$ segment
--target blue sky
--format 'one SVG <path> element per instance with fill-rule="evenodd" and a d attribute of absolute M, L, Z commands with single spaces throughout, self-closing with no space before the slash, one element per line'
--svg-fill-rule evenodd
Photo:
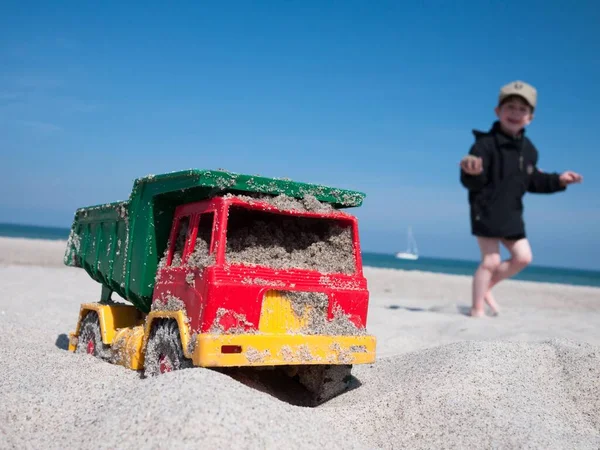
<path fill-rule="evenodd" d="M 222 168 L 236 172 L 283 177 L 365 191 L 365 205 L 354 212 L 360 217 L 363 250 L 389 253 L 406 248 L 406 229 L 411 224 L 422 255 L 478 260 L 478 247 L 470 233 L 466 192 L 459 182 L 458 162 L 473 142 L 472 128 L 488 129 L 495 119 L 493 111 L 500 85 L 519 78 L 539 88 L 538 114 L 527 132 L 540 152 L 539 166 L 546 171 L 577 170 L 585 176 L 584 183 L 552 196 L 528 194 L 525 199 L 527 228 L 537 264 L 600 269 L 600 183 L 595 173 L 600 166 L 597 138 L 600 67 L 600 3 L 592 1 L 564 2 L 441 2 L 287 1 L 181 3 L 176 6 L 150 2 L 136 4 L 67 2 L 4 2 L 0 13 L 0 221 L 69 227 L 75 208 L 127 198 L 135 177 L 188 168 Z"/>

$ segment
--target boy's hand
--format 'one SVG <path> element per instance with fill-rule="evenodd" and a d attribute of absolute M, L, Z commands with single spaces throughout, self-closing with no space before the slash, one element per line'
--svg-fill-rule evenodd
<path fill-rule="evenodd" d="M 564 187 L 570 184 L 577 183 L 579 183 L 583 181 L 583 177 L 579 174 L 575 172 L 569 171 L 564 171 L 559 177 L 560 183 L 562 187 Z"/>
<path fill-rule="evenodd" d="M 478 175 L 482 173 L 483 169 L 483 163 L 481 158 L 471 155 L 467 155 L 461 160 L 460 165 L 461 169 L 466 173 L 470 175 Z"/>

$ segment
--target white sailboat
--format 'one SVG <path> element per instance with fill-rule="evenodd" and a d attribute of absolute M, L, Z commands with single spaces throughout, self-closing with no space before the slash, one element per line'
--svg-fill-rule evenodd
<path fill-rule="evenodd" d="M 418 260 L 418 250 L 417 246 L 416 241 L 412 233 L 412 228 L 408 226 L 407 241 L 407 250 L 404 252 L 400 252 L 396 253 L 395 257 L 399 259 L 412 260 Z"/>

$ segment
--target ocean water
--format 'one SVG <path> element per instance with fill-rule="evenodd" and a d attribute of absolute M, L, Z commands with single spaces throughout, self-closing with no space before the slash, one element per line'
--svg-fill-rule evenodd
<path fill-rule="evenodd" d="M 363 257 L 363 265 L 373 267 L 423 271 L 438 273 L 472 276 L 479 265 L 478 261 L 472 261 L 419 257 L 418 261 L 400 260 L 393 255 L 370 253 L 364 252 Z M 575 285 L 600 287 L 600 271 L 559 268 L 530 265 L 511 279 L 551 283 L 557 283 Z"/>
<path fill-rule="evenodd" d="M 363 252 L 362 257 L 364 266 L 393 269 L 412 270 L 439 273 L 472 276 L 478 265 L 478 261 L 471 261 L 425 257 L 420 257 L 417 261 L 401 260 L 390 254 Z M 520 280 L 541 282 L 600 287 L 600 271 L 560 268 L 531 265 L 512 278 Z M 67 240 L 70 230 L 66 228 L 44 227 L 0 223 L 0 236 L 36 239 Z"/>
<path fill-rule="evenodd" d="M 44 227 L 36 226 L 13 224 L 0 223 L 0 236 L 9 237 L 14 237 L 34 239 L 59 240 L 65 240 L 68 238 L 70 231 L 68 228 Z"/>

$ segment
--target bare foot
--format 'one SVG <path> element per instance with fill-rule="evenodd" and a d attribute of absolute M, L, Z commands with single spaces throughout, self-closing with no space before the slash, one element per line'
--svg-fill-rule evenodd
<path fill-rule="evenodd" d="M 472 317 L 481 317 L 485 316 L 485 312 L 482 308 L 481 310 L 479 309 L 471 308 L 470 315 Z"/>
<path fill-rule="evenodd" d="M 488 291 L 485 296 L 484 299 L 486 304 L 488 305 L 492 312 L 492 316 L 498 316 L 499 312 L 499 308 L 491 292 L 492 291 Z"/>

